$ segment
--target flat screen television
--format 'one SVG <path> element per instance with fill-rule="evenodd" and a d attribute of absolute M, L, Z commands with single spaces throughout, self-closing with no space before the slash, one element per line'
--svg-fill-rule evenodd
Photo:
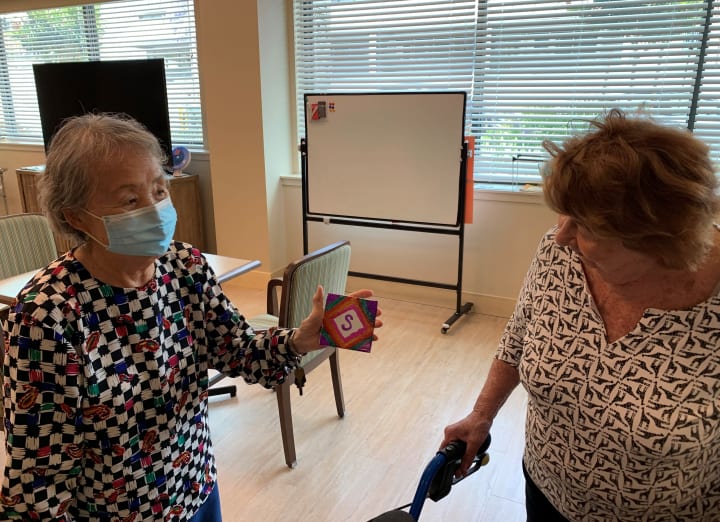
<path fill-rule="evenodd" d="M 66 118 L 83 114 L 103 112 L 124 113 L 137 120 L 156 136 L 167 158 L 166 168 L 172 165 L 172 143 L 168 107 L 164 59 L 145 59 L 139 60 L 95 61 L 33 64 L 33 68 L 45 149 L 47 153 L 53 136 Z"/>

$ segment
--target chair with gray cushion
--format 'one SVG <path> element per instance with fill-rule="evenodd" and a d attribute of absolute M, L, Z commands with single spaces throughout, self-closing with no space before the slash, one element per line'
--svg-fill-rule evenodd
<path fill-rule="evenodd" d="M 286 268 L 282 279 L 273 279 L 268 282 L 267 295 L 267 313 L 247 320 L 255 329 L 265 329 L 272 326 L 287 328 L 297 327 L 312 311 L 312 298 L 318 286 L 322 286 L 325 293 L 345 294 L 351 251 L 349 241 L 340 241 L 310 253 L 289 264 Z M 284 383 L 275 387 L 277 399 L 283 445 L 286 464 L 292 468 L 296 465 L 296 457 L 291 408 L 290 391 L 292 383 L 303 384 L 296 381 L 299 375 L 306 375 L 327 359 L 330 365 L 337 415 L 343 418 L 345 410 L 337 348 L 329 347 L 324 349 L 311 352 L 303 357 L 300 365 L 303 370 L 292 372 Z"/>
<path fill-rule="evenodd" d="M 42 268 L 57 257 L 58 253 L 53 234 L 48 221 L 44 215 L 37 213 L 26 213 L 0 217 L 0 278 L 5 278 Z"/>
<path fill-rule="evenodd" d="M 42 268 L 57 257 L 57 250 L 53 234 L 48 221 L 44 215 L 37 213 L 27 213 L 4 216 L 0 216 L 0 279 L 6 278 Z M 0 303 L 0 320 L 4 320 L 9 310 L 7 304 Z"/>

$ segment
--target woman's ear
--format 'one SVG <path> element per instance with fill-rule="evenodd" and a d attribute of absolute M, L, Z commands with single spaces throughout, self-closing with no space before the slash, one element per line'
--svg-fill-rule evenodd
<path fill-rule="evenodd" d="M 84 223 L 84 213 L 75 210 L 69 209 L 64 209 L 62 212 L 65 220 L 74 228 L 84 233 L 86 228 L 87 228 Z"/>

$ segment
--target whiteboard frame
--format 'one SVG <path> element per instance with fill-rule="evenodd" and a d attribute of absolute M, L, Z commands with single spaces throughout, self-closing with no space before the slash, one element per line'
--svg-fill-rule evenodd
<path fill-rule="evenodd" d="M 464 182 L 463 155 L 465 112 L 467 94 L 463 91 L 311 93 L 304 94 L 305 124 L 306 134 L 303 178 L 304 210 L 306 215 L 457 227 L 464 217 L 461 206 L 461 195 Z M 324 103 L 324 115 L 313 120 L 313 104 Z"/>

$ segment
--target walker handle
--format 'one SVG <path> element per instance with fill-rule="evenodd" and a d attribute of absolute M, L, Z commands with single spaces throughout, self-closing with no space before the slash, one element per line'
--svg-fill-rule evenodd
<path fill-rule="evenodd" d="M 485 465 L 489 462 L 489 457 L 487 451 L 492 440 L 489 433 L 485 440 L 479 448 L 467 473 L 459 478 L 455 477 L 455 473 L 460 466 L 462 458 L 466 450 L 466 445 L 465 441 L 459 440 L 452 441 L 443 449 L 438 452 L 438 455 L 444 455 L 447 461 L 437 472 L 430 485 L 428 492 L 428 497 L 434 501 L 438 501 L 449 494 L 451 487 L 475 472 L 481 467 Z"/>

